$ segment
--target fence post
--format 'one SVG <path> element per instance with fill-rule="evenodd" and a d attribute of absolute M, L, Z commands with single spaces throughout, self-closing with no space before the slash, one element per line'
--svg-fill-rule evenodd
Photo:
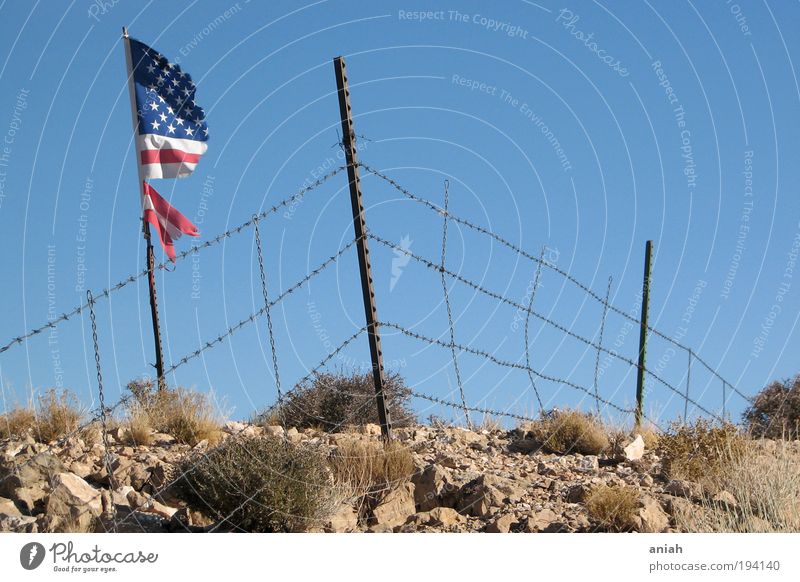
<path fill-rule="evenodd" d="M 642 298 L 638 363 L 636 397 L 635 424 L 636 428 L 640 427 L 643 413 L 643 409 L 646 357 L 646 351 L 648 324 L 649 308 L 649 300 L 651 277 L 652 241 L 647 240 L 646 244 L 644 268 Z"/>
<path fill-rule="evenodd" d="M 342 145 L 345 151 L 352 211 L 366 320 L 369 345 L 372 363 L 377 409 L 383 440 L 391 439 L 391 422 L 389 412 L 386 406 L 384 391 L 385 380 L 379 326 L 367 239 L 367 232 L 355 140 L 356 140 L 349 96 L 349 89 L 344 58 L 340 56 L 333 59 L 337 86 L 343 137 Z"/>

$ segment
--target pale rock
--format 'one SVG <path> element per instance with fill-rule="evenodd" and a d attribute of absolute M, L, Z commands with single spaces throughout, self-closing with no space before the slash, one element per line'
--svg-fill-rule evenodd
<path fill-rule="evenodd" d="M 229 421 L 222 425 L 222 429 L 223 431 L 229 434 L 236 434 L 240 433 L 248 426 L 241 422 L 233 421 Z"/>
<path fill-rule="evenodd" d="M 482 517 L 488 515 L 491 509 L 503 506 L 504 494 L 495 486 L 497 483 L 497 479 L 489 475 L 482 475 L 464 485 L 459 492 L 457 504 L 456 508 L 459 512 L 477 517 Z"/>
<path fill-rule="evenodd" d="M 151 500 L 145 507 L 141 508 L 143 512 L 157 515 L 168 520 L 178 511 L 177 508 L 167 506 L 155 500 Z"/>
<path fill-rule="evenodd" d="M 498 517 L 487 526 L 485 530 L 488 533 L 509 533 L 513 524 L 516 522 L 516 518 L 512 513 L 507 513 Z"/>
<path fill-rule="evenodd" d="M 576 467 L 576 471 L 584 473 L 595 473 L 599 471 L 599 460 L 597 456 L 593 455 L 588 455 L 579 459 L 578 463 Z"/>
<path fill-rule="evenodd" d="M 130 506 L 130 502 L 128 500 L 128 494 L 135 491 L 133 487 L 126 485 L 118 488 L 112 492 L 113 501 L 115 505 L 126 506 Z"/>
<path fill-rule="evenodd" d="M 625 446 L 623 450 L 626 460 L 631 461 L 639 461 L 643 457 L 645 450 L 645 444 L 641 435 L 637 434 L 636 438 L 629 444 Z"/>
<path fill-rule="evenodd" d="M 637 514 L 641 524 L 639 531 L 646 533 L 657 533 L 664 532 L 669 526 L 669 517 L 663 509 L 658 501 L 651 497 L 645 496 L 641 501 L 641 506 Z"/>
<path fill-rule="evenodd" d="M 285 432 L 283 427 L 281 426 L 270 425 L 263 428 L 266 435 L 274 437 L 283 437 Z"/>
<path fill-rule="evenodd" d="M 437 507 L 429 511 L 416 513 L 408 518 L 406 525 L 418 525 L 447 529 L 466 524 L 468 519 L 451 508 L 443 507 Z"/>
<path fill-rule="evenodd" d="M 47 513 L 61 518 L 68 519 L 70 529 L 75 529 L 79 531 L 89 531 L 95 518 L 101 516 L 102 510 L 101 493 L 92 487 L 83 479 L 71 473 L 58 473 L 53 477 L 52 490 L 47 501 Z"/>
<path fill-rule="evenodd" d="M 559 515 L 550 509 L 541 509 L 543 510 L 528 515 L 527 526 L 527 531 L 532 532 L 540 532 L 548 529 L 551 525 L 559 520 Z"/>
<path fill-rule="evenodd" d="M 290 442 L 294 443 L 298 443 L 302 440 L 302 436 L 299 432 L 296 427 L 290 427 L 286 432 L 286 436 Z"/>
<path fill-rule="evenodd" d="M 381 436 L 381 429 L 380 425 L 372 423 L 367 423 L 369 424 L 364 425 L 361 429 L 362 434 L 369 436 Z"/>
<path fill-rule="evenodd" d="M 407 482 L 389 492 L 372 510 L 372 523 L 392 527 L 401 525 L 405 523 L 409 515 L 415 513 L 414 492 L 414 484 Z"/>
<path fill-rule="evenodd" d="M 12 500 L 0 497 L 0 516 L 15 517 L 20 517 L 23 516 Z"/>
<path fill-rule="evenodd" d="M 415 486 L 414 492 L 415 502 L 419 511 L 424 512 L 428 511 L 442 504 L 443 497 L 452 481 L 447 470 L 434 463 L 425 467 L 423 471 L 414 474 L 411 479 Z"/>
<path fill-rule="evenodd" d="M 690 481 L 673 479 L 664 488 L 664 492 L 677 497 L 681 497 L 689 499 L 701 499 L 703 492 L 702 485 Z"/>
<path fill-rule="evenodd" d="M 355 531 L 358 527 L 358 511 L 348 504 L 343 504 L 330 516 L 323 526 L 326 531 L 337 533 L 342 533 Z"/>
<path fill-rule="evenodd" d="M 0 514 L 0 532 L 17 533 L 36 533 L 39 531 L 37 525 L 37 518 L 28 516 L 9 516 Z"/>

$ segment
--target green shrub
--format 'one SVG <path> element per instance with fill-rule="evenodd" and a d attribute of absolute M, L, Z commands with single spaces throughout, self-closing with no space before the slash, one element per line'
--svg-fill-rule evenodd
<path fill-rule="evenodd" d="M 567 409 L 544 412 L 540 419 L 520 426 L 517 432 L 522 437 L 515 444 L 515 448 L 525 448 L 529 450 L 542 449 L 551 453 L 562 454 L 578 453 L 588 455 L 597 455 L 607 451 L 610 447 L 609 437 L 603 424 L 594 416 L 580 411 Z"/>
<path fill-rule="evenodd" d="M 353 372 L 349 374 L 339 373 L 318 373 L 305 384 L 296 386 L 294 390 L 287 394 L 282 405 L 273 410 L 266 422 L 280 424 L 287 427 L 310 428 L 317 428 L 330 432 L 339 432 L 349 425 L 379 424 L 372 373 L 361 373 Z M 416 423 L 416 418 L 409 406 L 411 392 L 400 375 L 395 373 L 385 375 L 384 395 L 393 427 L 405 427 Z"/>
<path fill-rule="evenodd" d="M 632 487 L 610 487 L 606 485 L 601 485 L 592 489 L 587 496 L 586 505 L 589 516 L 608 530 L 620 532 L 633 530 L 636 525 L 636 520 L 639 503 L 638 494 Z"/>
<path fill-rule="evenodd" d="M 757 437 L 794 440 L 800 437 L 800 375 L 782 382 L 774 382 L 762 390 L 743 414 L 743 418 L 751 433 Z"/>
<path fill-rule="evenodd" d="M 185 474 L 176 482 L 176 492 L 188 505 L 220 522 L 220 529 L 250 532 L 284 532 L 305 530 L 324 516 L 329 507 L 330 479 L 324 458 L 314 451 L 276 437 L 249 436 L 236 438 L 230 437 L 206 453 L 196 453 L 186 458 L 178 469 Z"/>
<path fill-rule="evenodd" d="M 660 437 L 658 443 L 658 451 L 662 458 L 662 464 L 665 475 L 671 479 L 681 479 L 693 481 L 701 484 L 712 490 L 717 489 L 719 481 L 731 459 L 735 460 L 744 454 L 746 441 L 734 425 L 727 423 L 716 425 L 706 419 L 699 419 L 692 424 L 673 423 Z"/>

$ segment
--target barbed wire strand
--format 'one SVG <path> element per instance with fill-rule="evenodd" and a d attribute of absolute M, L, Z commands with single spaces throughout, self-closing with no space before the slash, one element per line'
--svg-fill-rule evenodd
<path fill-rule="evenodd" d="M 481 293 L 496 300 L 513 307 L 522 312 L 527 312 L 565 334 L 589 346 L 599 350 L 632 366 L 638 367 L 637 363 L 613 350 L 608 349 L 568 329 L 562 325 L 539 313 L 522 305 L 515 301 L 488 289 L 454 272 L 443 269 L 446 274 Z M 433 270 L 438 270 L 442 268 L 431 261 L 397 245 L 371 232 L 368 236 L 382 245 L 399 250 L 408 255 L 416 261 Z M 645 369 L 645 372 L 672 391 L 683 397 L 682 392 L 653 371 Z M 692 404 L 710 416 L 719 419 L 720 417 L 695 401 L 691 400 Z"/>
<path fill-rule="evenodd" d="M 191 247 L 178 254 L 175 259 L 175 263 L 179 262 L 188 256 L 215 245 L 222 241 L 240 232 L 253 224 L 256 217 L 261 220 L 287 206 L 296 202 L 331 178 L 335 176 L 345 169 L 345 166 L 339 166 L 303 188 L 293 195 L 284 199 L 245 222 L 218 235 L 213 238 Z M 63 313 L 46 323 L 12 339 L 0 347 L 0 353 L 5 352 L 13 346 L 21 343 L 30 338 L 58 325 L 81 313 L 83 309 L 88 308 L 88 303 L 82 303 L 68 312 Z M 142 270 L 123 279 L 94 296 L 94 301 L 109 297 L 111 293 L 118 291 L 148 274 L 148 268 Z M 168 261 L 163 261 L 156 266 L 156 270 L 165 270 L 173 264 Z"/>
<path fill-rule="evenodd" d="M 113 501 L 113 492 L 116 487 L 111 457 L 108 433 L 108 421 L 105 403 L 104 390 L 95 312 L 94 311 L 94 300 L 91 290 L 87 290 L 87 298 L 92 334 L 92 338 L 94 350 L 97 375 L 98 388 L 100 408 L 101 432 L 104 451 L 104 463 L 108 475 L 109 493 L 111 501 L 107 509 L 110 515 L 112 523 L 112 531 L 116 533 L 117 529 L 115 505 Z"/>
<path fill-rule="evenodd" d="M 606 296 L 606 302 L 604 303 L 599 332 L 598 345 L 602 346 L 606 318 L 608 311 L 607 303 L 610 296 L 612 281 L 612 277 L 609 275 Z M 601 350 L 597 349 L 594 373 L 594 387 L 595 395 L 599 397 L 599 369 L 601 354 Z M 600 407 L 599 400 L 596 399 L 598 416 L 600 413 Z"/>
<path fill-rule="evenodd" d="M 544 412 L 544 405 L 532 374 L 531 370 L 531 360 L 529 338 L 529 330 L 530 316 L 536 292 L 538 288 L 541 274 L 541 263 L 537 265 L 534 278 L 533 287 L 530 294 L 524 328 L 524 337 L 526 364 L 528 376 L 535 394 L 539 406 L 540 414 Z M 542 258 L 544 255 L 544 247 L 542 250 Z"/>
<path fill-rule="evenodd" d="M 549 261 L 541 261 L 542 265 L 552 270 L 572 283 L 596 301 L 606 306 L 611 311 L 640 326 L 640 320 L 609 302 L 607 302 L 593 290 L 570 274 Z M 497 242 L 529 260 L 538 263 L 540 259 L 498 234 L 469 220 L 448 212 L 447 214 L 450 219 L 472 230 L 492 238 Z M 443 213 L 443 209 L 434 203 L 411 192 L 389 176 L 367 164 L 359 162 L 360 166 L 367 172 L 385 181 L 398 191 L 408 198 L 424 205 L 439 214 Z M 648 324 L 648 331 L 668 342 L 686 351 L 692 349 Z M 725 380 L 715 369 L 694 353 L 695 359 L 712 374 L 721 380 Z M 746 395 L 726 381 L 737 395 L 748 401 L 752 401 L 752 397 Z"/>
<path fill-rule="evenodd" d="M 448 221 L 447 212 L 449 204 L 449 180 L 445 180 L 444 185 L 444 204 L 441 252 L 441 283 L 448 319 L 450 340 L 451 346 L 455 346 L 455 337 L 453 317 L 445 273 L 448 226 Z M 467 408 L 463 384 L 459 366 L 458 359 L 455 347 L 451 347 L 451 354 L 456 378 L 460 396 L 463 407 L 463 411 L 467 426 L 471 429 L 473 426 Z"/>

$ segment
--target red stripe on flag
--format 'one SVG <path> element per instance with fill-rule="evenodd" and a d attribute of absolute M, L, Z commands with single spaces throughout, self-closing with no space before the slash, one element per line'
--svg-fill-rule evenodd
<path fill-rule="evenodd" d="M 181 150 L 173 149 L 161 149 L 157 150 L 141 150 L 141 162 L 144 164 L 167 163 L 198 163 L 201 156 L 200 154 L 187 153 Z"/>
<path fill-rule="evenodd" d="M 197 227 L 187 218 L 160 196 L 156 190 L 146 182 L 144 182 L 144 195 L 151 201 L 152 209 L 145 206 L 144 219 L 157 229 L 163 250 L 174 263 L 176 256 L 172 237 L 167 229 L 167 225 L 178 231 L 177 236 L 183 233 L 192 236 L 199 236 Z"/>

